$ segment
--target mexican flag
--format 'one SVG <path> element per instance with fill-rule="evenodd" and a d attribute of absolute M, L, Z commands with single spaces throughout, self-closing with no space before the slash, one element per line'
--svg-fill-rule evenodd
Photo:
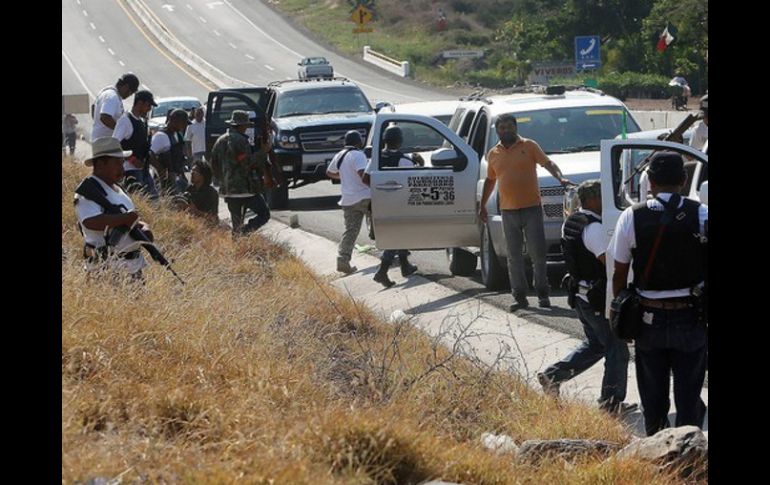
<path fill-rule="evenodd" d="M 664 52 L 669 45 L 673 42 L 675 38 L 674 35 L 676 32 L 675 28 L 667 25 L 663 32 L 662 32 L 660 36 L 656 47 L 659 52 Z"/>

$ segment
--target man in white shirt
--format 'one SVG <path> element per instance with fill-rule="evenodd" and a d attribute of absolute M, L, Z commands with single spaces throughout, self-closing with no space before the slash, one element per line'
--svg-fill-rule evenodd
<path fill-rule="evenodd" d="M 125 188 L 131 193 L 133 183 L 138 183 L 141 188 L 146 191 L 150 198 L 156 199 L 159 195 L 153 179 L 149 170 L 149 153 L 150 147 L 147 122 L 146 117 L 153 107 L 157 105 L 151 92 L 146 90 L 141 90 L 136 93 L 131 111 L 124 113 L 117 122 L 112 137 L 120 141 L 121 147 L 125 150 L 132 150 L 132 155 L 124 161 Z"/>
<path fill-rule="evenodd" d="M 336 154 L 328 166 L 326 173 L 330 178 L 340 180 L 341 186 L 341 198 L 338 204 L 342 207 L 345 226 L 345 230 L 338 247 L 337 270 L 346 274 L 354 273 L 357 269 L 355 266 L 351 267 L 350 262 L 353 248 L 364 218 L 370 210 L 371 198 L 370 188 L 363 180 L 364 174 L 367 164 L 367 159 L 362 150 L 363 146 L 363 140 L 359 132 L 355 130 L 349 130 L 345 136 L 345 148 Z"/>
<path fill-rule="evenodd" d="M 140 84 L 137 76 L 130 72 L 121 76 L 118 80 L 115 86 L 109 86 L 100 90 L 92 107 L 92 116 L 94 123 L 92 128 L 91 139 L 92 142 L 98 138 L 111 136 L 118 120 L 124 112 L 123 101 L 136 92 Z"/>
<path fill-rule="evenodd" d="M 605 266 L 605 255 L 607 243 L 601 220 L 602 206 L 600 180 L 587 180 L 580 184 L 577 191 L 582 207 L 566 219 L 562 229 L 562 250 L 569 274 L 568 301 L 576 311 L 585 333 L 586 339 L 566 357 L 538 374 L 538 380 L 547 394 L 558 396 L 560 384 L 582 373 L 604 358 L 605 366 L 599 400 L 600 408 L 613 414 L 625 415 L 639 406 L 625 403 L 629 352 L 626 343 L 615 336 L 611 331 L 609 322 L 604 315 L 607 282 Z"/>
<path fill-rule="evenodd" d="M 123 206 L 125 212 L 118 214 L 108 214 L 100 204 L 79 194 L 75 194 L 75 208 L 80 228 L 85 240 L 84 254 L 87 270 L 94 270 L 108 268 L 128 274 L 135 278 L 141 278 L 141 270 L 147 264 L 140 250 L 140 245 L 126 232 L 112 240 L 112 231 L 118 227 L 131 227 L 137 223 L 152 240 L 148 225 L 138 220 L 139 216 L 131 199 L 116 183 L 123 177 L 123 166 L 124 158 L 131 155 L 131 151 L 124 151 L 117 140 L 111 137 L 104 137 L 94 140 L 92 147 L 93 156 L 85 161 L 84 165 L 93 167 L 93 173 L 89 178 L 96 182 L 99 190 L 111 204 Z"/>
<path fill-rule="evenodd" d="M 622 212 L 615 228 L 613 251 L 615 263 L 612 286 L 614 298 L 626 287 L 630 268 L 633 264 L 635 290 L 639 297 L 642 312 L 639 333 L 634 337 L 637 380 L 644 414 L 646 433 L 650 436 L 669 426 L 669 382 L 673 373 L 676 410 L 676 426 L 693 425 L 701 428 L 707 408 L 700 397 L 707 365 L 707 329 L 700 313 L 703 302 L 698 296 L 705 283 L 708 228 L 708 207 L 698 202 L 682 197 L 679 193 L 686 180 L 683 157 L 675 152 L 663 151 L 653 154 L 648 169 L 651 191 L 655 199 L 640 202 Z"/>
<path fill-rule="evenodd" d="M 690 140 L 690 146 L 699 150 L 703 150 L 704 145 L 708 139 L 708 95 L 706 94 L 700 99 L 700 108 L 703 114 L 703 118 L 696 127 L 694 132 Z"/>
<path fill-rule="evenodd" d="M 194 162 L 199 161 L 204 161 L 206 147 L 205 130 L 206 124 L 204 118 L 204 108 L 200 107 L 195 110 L 194 117 L 194 121 L 187 127 L 184 138 L 186 143 L 187 154 Z"/>
<path fill-rule="evenodd" d="M 184 143 L 177 134 L 184 133 L 189 123 L 188 113 L 182 109 L 175 109 L 169 114 L 166 126 L 163 130 L 156 132 L 151 139 L 150 154 L 150 162 L 158 171 L 161 182 L 161 190 L 165 193 L 181 194 L 186 190 L 189 184 L 185 174 L 186 157 L 184 151 Z"/>

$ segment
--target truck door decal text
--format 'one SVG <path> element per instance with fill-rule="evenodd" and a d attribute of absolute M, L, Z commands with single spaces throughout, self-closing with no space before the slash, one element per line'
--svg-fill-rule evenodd
<path fill-rule="evenodd" d="M 407 180 L 409 191 L 409 196 L 407 204 L 413 206 L 435 206 L 454 205 L 455 201 L 454 180 L 454 176 L 409 176 Z"/>

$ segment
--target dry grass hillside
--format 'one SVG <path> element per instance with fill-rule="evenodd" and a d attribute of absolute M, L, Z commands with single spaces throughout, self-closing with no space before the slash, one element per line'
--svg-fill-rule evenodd
<path fill-rule="evenodd" d="M 138 200 L 141 217 L 150 223 L 158 242 L 187 284 L 182 286 L 158 264 L 146 269 L 146 285 L 87 278 L 81 268 L 81 245 L 71 201 L 75 185 L 89 170 L 67 158 L 62 159 L 62 483 L 84 482 L 93 477 L 121 478 L 123 483 L 267 484 L 306 483 L 362 484 L 415 483 L 434 478 L 463 483 L 623 483 L 644 485 L 678 483 L 674 478 L 658 474 L 653 466 L 637 461 L 587 459 L 571 464 L 556 459 L 529 466 L 487 452 L 478 442 L 483 431 L 506 433 L 518 441 L 534 438 L 598 438 L 626 444 L 631 438 L 619 422 L 586 405 L 570 403 L 558 404 L 533 391 L 514 375 L 494 371 L 439 345 L 407 323 L 388 324 L 317 277 L 283 247 L 256 234 L 233 242 L 228 231 L 214 231 L 188 216 Z"/>

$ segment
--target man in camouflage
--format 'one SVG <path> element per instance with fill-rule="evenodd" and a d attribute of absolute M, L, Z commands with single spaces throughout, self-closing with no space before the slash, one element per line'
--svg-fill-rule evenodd
<path fill-rule="evenodd" d="M 227 133 L 219 137 L 212 148 L 211 157 L 211 164 L 215 176 L 220 182 L 219 192 L 227 204 L 230 213 L 234 235 L 246 234 L 255 231 L 270 219 L 270 211 L 266 202 L 261 193 L 263 177 L 265 186 L 269 188 L 274 186 L 266 155 L 271 148 L 270 142 L 264 144 L 258 152 L 254 153 L 245 133 L 248 128 L 255 125 L 249 120 L 247 111 L 233 110 L 230 120 L 225 121 L 230 127 Z M 244 226 L 245 213 L 248 208 L 255 214 Z"/>

